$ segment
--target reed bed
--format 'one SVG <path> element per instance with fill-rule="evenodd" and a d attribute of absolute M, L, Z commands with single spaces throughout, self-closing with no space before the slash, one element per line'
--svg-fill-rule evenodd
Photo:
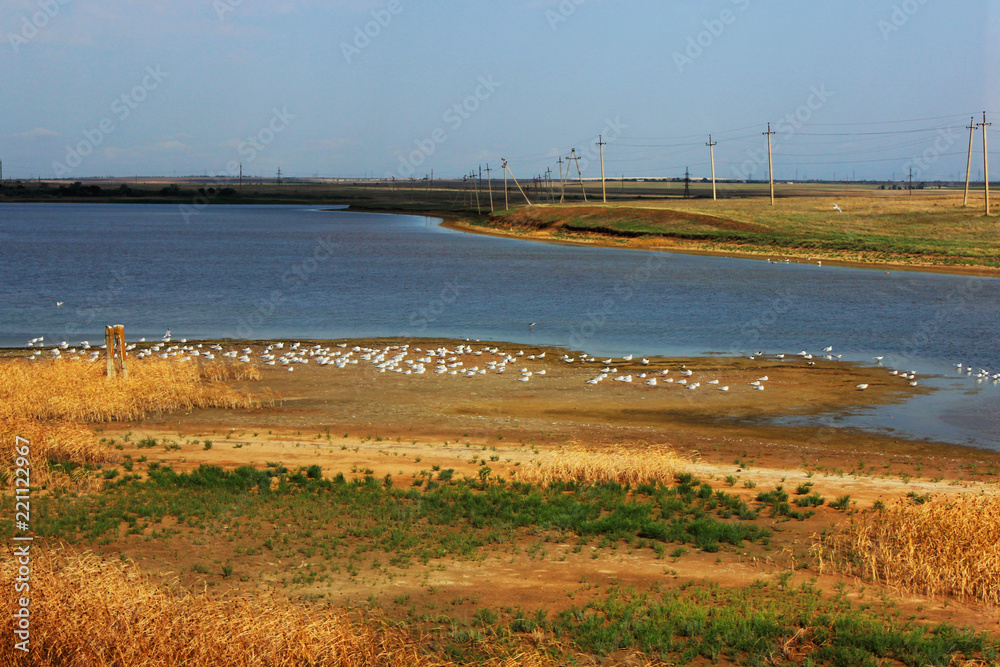
<path fill-rule="evenodd" d="M 454 664 L 423 649 L 415 637 L 384 624 L 362 623 L 338 608 L 311 609 L 266 595 L 250 595 L 228 600 L 173 591 L 149 581 L 135 565 L 105 560 L 89 553 L 79 555 L 33 550 L 31 556 L 30 655 L 13 649 L 15 595 L 0 596 L 0 625 L 7 640 L 0 644 L 0 664 L 16 664 L 37 667 L 163 667 L 251 665 L 265 667 L 312 665 L 429 667 Z M 542 654 L 530 653 L 522 655 L 495 657 L 484 663 L 499 666 L 555 664 Z M 0 587 L 12 592 L 17 574 L 17 561 L 6 553 L 0 568 Z"/>
<path fill-rule="evenodd" d="M 255 397 L 247 390 L 239 390 L 227 384 L 225 380 L 250 381 L 261 379 L 259 368 L 243 364 L 209 363 L 200 368 L 197 363 L 158 359 L 129 359 L 129 377 L 107 378 L 105 365 L 77 359 L 57 359 L 38 361 L 11 359 L 0 361 L 0 458 L 0 487 L 10 483 L 16 435 L 31 442 L 32 478 L 35 484 L 48 485 L 60 474 L 44 464 L 49 461 L 96 465 L 121 462 L 122 457 L 118 451 L 97 442 L 85 424 L 141 419 L 150 414 L 207 407 L 252 408 L 275 403 L 272 396 Z"/>
<path fill-rule="evenodd" d="M 31 477 L 32 486 L 46 487 L 57 481 L 70 481 L 88 486 L 83 480 L 82 470 L 66 475 L 63 469 L 54 469 L 45 462 L 71 462 L 78 465 L 119 464 L 123 459 L 121 452 L 97 442 L 92 432 L 85 426 L 76 422 L 65 421 L 43 422 L 36 419 L 0 418 L 0 459 L 3 463 L 0 467 L 0 488 L 12 485 L 14 466 L 16 437 L 26 438 L 30 443 Z"/>
<path fill-rule="evenodd" d="M 973 600 L 996 607 L 1000 604 L 1000 496 L 951 496 L 934 498 L 923 504 L 913 504 L 907 500 L 897 500 L 882 510 L 870 510 L 859 515 L 845 530 L 818 540 L 813 547 L 822 568 L 842 572 L 928 596 L 952 596 L 965 600 Z"/>
<path fill-rule="evenodd" d="M 45 420 L 60 419 L 94 423 L 141 419 L 150 414 L 207 407 L 238 408 L 257 407 L 262 403 L 247 391 L 240 391 L 218 380 L 204 379 L 197 363 L 162 359 L 130 359 L 127 377 L 107 378 L 104 364 L 75 359 L 57 359 L 44 361 L 9 360 L 0 364 L 0 419 L 14 417 Z M 232 378 L 242 372 L 250 379 L 256 369 L 243 371 L 222 369 L 219 364 L 211 364 L 207 371 L 211 377 Z"/>
<path fill-rule="evenodd" d="M 574 480 L 587 483 L 604 482 L 615 482 L 622 485 L 635 485 L 646 483 L 672 484 L 677 475 L 686 471 L 688 463 L 676 454 L 671 452 L 638 451 L 621 449 L 616 451 L 596 452 L 580 450 L 564 450 L 549 452 L 538 457 L 529 464 L 518 469 L 517 478 L 521 481 L 545 485 L 555 481 Z"/>

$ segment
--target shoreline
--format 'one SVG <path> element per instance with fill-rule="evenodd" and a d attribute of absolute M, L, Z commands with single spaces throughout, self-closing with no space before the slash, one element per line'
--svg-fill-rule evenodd
<path fill-rule="evenodd" d="M 776 261 L 787 259 L 792 263 L 814 263 L 819 260 L 825 265 L 860 269 L 944 274 L 985 278 L 1000 278 L 1000 269 L 989 267 L 965 267 L 936 264 L 907 264 L 887 262 L 866 262 L 825 257 L 819 258 L 806 255 L 781 255 L 774 253 L 718 250 L 692 247 L 678 247 L 639 245 L 630 244 L 628 240 L 599 234 L 583 235 L 576 239 L 557 238 L 550 232 L 532 232 L 518 233 L 494 226 L 480 227 L 463 220 L 458 216 L 451 216 L 451 220 L 442 218 L 442 226 L 452 230 L 481 235 L 541 242 L 562 245 L 625 249 L 686 255 L 766 261 L 770 259 Z"/>
<path fill-rule="evenodd" d="M 755 260 L 760 261 L 781 261 L 787 258 L 793 263 L 812 263 L 819 261 L 829 266 L 886 271 L 929 273 L 986 278 L 1000 278 L 1000 268 L 984 266 L 956 266 L 941 264 L 909 264 L 889 262 L 866 262 L 854 260 L 812 256 L 808 253 L 783 255 L 778 252 L 755 252 L 722 250 L 684 246 L 662 246 L 630 243 L 628 239 L 593 233 L 586 235 L 579 233 L 576 238 L 560 238 L 549 232 L 533 231 L 517 232 L 489 224 L 478 225 L 471 221 L 477 216 L 439 210 L 420 210 L 401 208 L 384 209 L 376 207 L 350 204 L 340 211 L 438 218 L 441 226 L 449 230 L 481 235 L 562 245 L 637 250 L 684 255 Z M 488 213 L 480 216 L 485 223 L 488 219 Z M 324 211 L 336 212 L 333 208 Z"/>
<path fill-rule="evenodd" d="M 701 356 L 650 356 L 648 365 L 635 360 L 612 360 L 618 375 L 649 373 L 655 378 L 664 367 L 680 380 L 679 369 L 690 368 L 702 382 L 719 378 L 734 389 L 726 393 L 712 391 L 711 384 L 696 392 L 679 391 L 677 386 L 648 387 L 610 382 L 591 389 L 583 381 L 597 374 L 604 363 L 564 364 L 559 355 L 579 356 L 580 352 L 554 345 L 451 338 L 362 337 L 329 339 L 188 340 L 186 345 L 261 349 L 274 344 L 331 347 L 337 344 L 375 348 L 405 345 L 415 349 L 469 345 L 499 348 L 513 355 L 523 351 L 525 358 L 541 353 L 548 357 L 539 367 L 550 371 L 543 384 L 519 385 L 491 375 L 485 394 L 477 393 L 476 380 L 457 380 L 469 387 L 453 395 L 454 409 L 432 416 L 426 411 L 436 397 L 424 394 L 429 375 L 411 384 L 395 387 L 395 402 L 410 403 L 413 416 L 425 421 L 424 428 L 436 432 L 455 419 L 463 425 L 445 428 L 443 432 L 483 427 L 493 420 L 500 431 L 504 422 L 538 423 L 529 430 L 553 428 L 574 432 L 574 439 L 587 440 L 620 437 L 685 441 L 684 450 L 698 449 L 697 440 L 738 441 L 756 442 L 779 459 L 787 459 L 790 450 L 827 452 L 867 451 L 867 456 L 881 456 L 880 451 L 913 458 L 948 459 L 986 458 L 1000 462 L 1000 451 L 983 445 L 935 440 L 854 425 L 829 426 L 860 408 L 905 404 L 916 395 L 939 391 L 926 385 L 913 390 L 893 382 L 886 369 L 859 362 L 818 360 L 812 367 L 793 359 Z M 319 369 L 308 365 L 291 376 L 266 370 L 282 398 L 315 404 Z M 404 429 L 380 407 L 358 406 L 340 416 L 344 426 Z M 24 359 L 32 352 L 49 348 L 0 348 L 0 359 Z M 746 384 L 763 375 L 771 376 L 766 393 L 746 392 Z M 383 400 L 374 385 L 365 390 L 352 389 L 353 398 L 374 389 L 373 402 Z M 158 346 L 157 341 L 138 343 L 138 350 Z M 860 382 L 872 385 L 863 394 L 854 388 Z M 447 395 L 458 386 L 438 387 Z M 470 365 L 486 357 L 469 357 Z M 785 421 L 789 417 L 798 417 L 792 424 Z M 482 423 L 465 421 L 473 416 Z"/>

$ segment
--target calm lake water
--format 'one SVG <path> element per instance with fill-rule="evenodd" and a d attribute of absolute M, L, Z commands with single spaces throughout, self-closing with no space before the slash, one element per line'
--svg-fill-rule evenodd
<path fill-rule="evenodd" d="M 837 423 L 1000 450 L 1000 388 L 956 374 L 954 364 L 961 362 L 1000 372 L 1000 279 L 855 269 L 554 245 L 466 234 L 441 228 L 434 219 L 284 207 L 210 207 L 186 218 L 177 206 L 44 204 L 0 204 L 0 346 L 20 347 L 39 335 L 48 343 L 102 340 L 104 324 L 125 323 L 128 339 L 159 339 L 168 328 L 175 338 L 326 338 L 409 335 L 501 340 L 566 346 L 600 355 L 746 354 L 756 352 L 818 352 L 829 344 L 847 360 L 870 362 L 883 354 L 885 366 L 941 376 L 925 381 L 945 390 L 904 404 L 835 418 Z"/>

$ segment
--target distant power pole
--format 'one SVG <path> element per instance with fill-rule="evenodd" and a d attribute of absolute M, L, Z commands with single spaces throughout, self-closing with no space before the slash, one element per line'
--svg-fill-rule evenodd
<path fill-rule="evenodd" d="M 691 180 L 690 177 L 689 168 L 686 167 L 684 183 L 684 194 L 683 196 L 685 199 L 690 198 L 690 184 Z"/>
<path fill-rule="evenodd" d="M 480 202 L 479 191 L 481 183 L 482 168 L 480 164 L 479 169 L 478 179 L 475 172 L 472 173 L 472 177 L 475 182 L 476 203 L 477 207 L 477 213 L 481 215 L 481 207 Z"/>
<path fill-rule="evenodd" d="M 712 141 L 712 136 L 709 134 L 709 141 L 706 145 L 710 148 L 712 177 L 713 193 L 713 200 L 717 200 L 716 181 L 716 174 L 714 156 L 714 148 L 718 143 Z"/>
<path fill-rule="evenodd" d="M 584 181 L 582 177 L 582 171 L 579 165 L 579 157 L 575 154 L 575 147 L 571 152 L 569 160 L 574 161 L 576 165 L 585 203 L 587 203 L 588 199 L 586 194 Z M 567 179 L 568 177 L 568 169 L 569 169 L 567 165 Z"/>
<path fill-rule="evenodd" d="M 277 176 L 276 180 L 278 185 L 280 185 L 282 181 L 281 180 L 281 171 L 280 166 L 277 171 Z"/>
<path fill-rule="evenodd" d="M 489 192 L 490 209 L 492 214 L 494 211 L 494 205 L 493 200 L 491 180 L 490 175 L 491 171 L 488 162 L 486 166 L 487 177 L 487 181 Z"/>
<path fill-rule="evenodd" d="M 766 133 L 764 133 L 767 137 L 768 148 L 769 168 L 770 195 L 771 205 L 774 206 L 775 201 L 773 167 L 772 147 L 771 136 L 776 133 L 772 131 L 768 122 L 768 129 Z"/>
<path fill-rule="evenodd" d="M 913 173 L 912 166 L 910 166 L 909 171 L 909 194 L 912 195 L 913 187 Z"/>
<path fill-rule="evenodd" d="M 503 159 L 503 167 L 506 171 L 506 172 L 510 172 L 511 177 L 514 181 L 519 190 L 524 197 L 526 202 L 530 206 L 532 205 L 529 198 L 521 187 L 516 178 L 508 166 L 506 159 Z"/>
<path fill-rule="evenodd" d="M 562 171 L 563 159 L 561 155 L 558 161 L 560 173 L 561 189 L 561 193 L 560 204 L 564 204 L 565 200 L 565 180 L 563 176 L 563 169 Z M 567 174 L 568 172 L 568 165 L 567 167 Z"/>
<path fill-rule="evenodd" d="M 599 141 L 598 143 L 600 150 L 602 184 L 602 189 L 603 203 L 607 204 L 606 189 L 605 171 L 604 162 L 604 155 L 603 148 L 606 144 L 603 140 L 602 135 L 599 135 Z"/>
<path fill-rule="evenodd" d="M 242 192 L 242 188 L 243 174 L 242 165 L 240 162 L 239 173 L 239 187 L 241 194 Z"/>
<path fill-rule="evenodd" d="M 503 161 L 504 171 L 503 170 L 504 178 L 504 194 L 505 210 L 509 210 L 508 193 L 507 173 L 506 168 L 506 160 Z"/>
<path fill-rule="evenodd" d="M 551 168 L 547 166 L 546 174 L 546 178 L 549 196 L 550 204 L 554 203 L 554 197 L 553 186 L 551 176 Z"/>
<path fill-rule="evenodd" d="M 983 115 L 983 122 L 979 126 L 983 129 L 984 163 L 985 207 L 985 213 L 988 217 L 990 213 L 989 186 L 988 155 L 987 130 L 992 124 L 986 122 L 986 113 L 984 110 Z"/>

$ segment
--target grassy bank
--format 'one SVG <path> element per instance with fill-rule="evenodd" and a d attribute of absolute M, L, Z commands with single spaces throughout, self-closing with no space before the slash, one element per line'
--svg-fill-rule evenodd
<path fill-rule="evenodd" d="M 756 493 L 750 501 L 681 472 L 672 482 L 629 485 L 552 480 L 544 486 L 508 481 L 493 475 L 484 459 L 479 476 L 459 478 L 450 470 L 431 471 L 405 479 L 377 479 L 366 471 L 328 477 L 317 466 L 291 471 L 276 463 L 264 469 L 204 467 L 182 474 L 160 465 L 126 462 L 124 476 L 109 476 L 102 492 L 92 495 L 57 494 L 34 501 L 36 534 L 51 546 L 58 541 L 70 545 L 63 554 L 45 552 L 36 568 L 33 636 L 45 637 L 45 664 L 63 664 L 61 656 L 91 654 L 96 665 L 109 655 L 132 656 L 114 664 L 176 664 L 169 656 L 233 661 L 252 654 L 269 655 L 267 664 L 292 664 L 296 660 L 352 658 L 342 664 L 384 664 L 373 658 L 381 652 L 387 664 L 499 664 L 542 648 L 538 662 L 619 661 L 624 654 L 640 656 L 633 664 L 685 664 L 706 659 L 727 664 L 878 665 L 889 659 L 908 665 L 942 665 L 971 660 L 996 661 L 999 645 L 985 633 L 906 618 L 891 596 L 875 591 L 848 596 L 842 584 L 827 592 L 792 568 L 748 585 L 728 586 L 709 580 L 679 580 L 670 566 L 693 552 L 775 555 L 770 525 L 799 521 L 823 500 L 807 500 L 812 487 L 795 489 L 795 502 L 781 487 Z M 664 576 L 638 585 L 594 585 L 584 576 L 565 598 L 532 607 L 492 606 L 473 599 L 471 613 L 460 613 L 467 599 L 441 599 L 430 584 L 422 611 L 402 592 L 384 607 L 371 597 L 362 616 L 314 604 L 323 598 L 314 592 L 346 580 L 414 577 L 423 569 L 462 571 L 462 562 L 488 559 L 491 569 L 525 548 L 533 564 L 567 560 L 554 552 L 567 541 L 594 560 L 610 560 L 617 551 L 644 553 L 663 562 Z M 207 592 L 195 594 L 154 586 L 128 561 L 156 553 L 156 567 L 198 579 L 183 587 Z M 102 614 L 79 615 L 70 634 L 57 619 L 96 595 Z M 127 638 L 113 629 L 138 612 L 130 601 L 139 590 L 145 618 Z M 277 563 L 281 580 L 261 589 L 255 560 Z M 227 583 L 256 592 L 218 599 L 209 590 Z M 77 554 L 79 549 L 107 547 L 120 555 L 111 561 Z M 289 645 L 278 628 L 293 628 L 299 639 Z M 173 627 L 171 634 L 138 631 L 158 626 Z M 0 580 L 13 579 L 13 566 L 0 570 Z M 109 637 L 100 643 L 78 641 L 79 637 Z M 247 635 L 244 623 L 259 630 Z"/>
<path fill-rule="evenodd" d="M 1000 267 L 1000 226 L 995 218 L 986 218 L 981 211 L 962 208 L 960 196 L 936 195 L 915 197 L 805 197 L 782 200 L 773 208 L 764 200 L 686 200 L 650 203 L 623 203 L 604 206 L 540 206 L 507 211 L 473 224 L 481 229 L 561 241 L 620 245 L 639 248 L 750 255 L 778 259 L 823 259 L 854 263 L 994 271 Z"/>

